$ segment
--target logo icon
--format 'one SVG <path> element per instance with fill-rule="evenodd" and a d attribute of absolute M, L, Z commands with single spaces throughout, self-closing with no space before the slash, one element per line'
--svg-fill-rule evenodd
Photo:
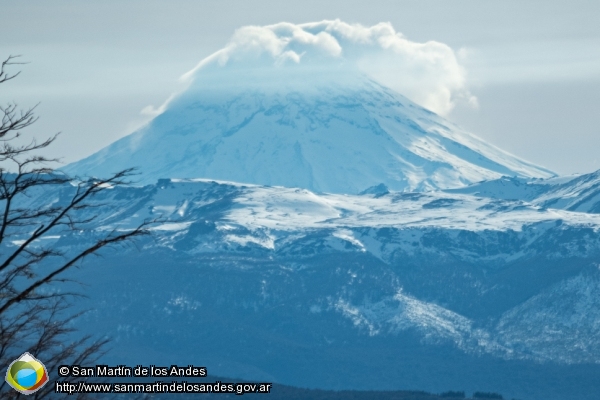
<path fill-rule="evenodd" d="M 16 360 L 11 363 L 7 371 L 5 380 L 10 386 L 19 392 L 26 395 L 32 394 L 42 388 L 49 381 L 47 370 L 43 364 L 29 353 L 25 352 Z"/>

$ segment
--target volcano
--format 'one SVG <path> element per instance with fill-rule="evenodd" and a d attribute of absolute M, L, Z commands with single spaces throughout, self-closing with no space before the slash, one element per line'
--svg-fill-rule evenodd
<path fill-rule="evenodd" d="M 267 86 L 256 82 L 264 82 L 267 78 L 245 73 L 246 80 L 230 72 L 216 77 L 203 77 L 169 103 L 165 111 L 142 128 L 90 156 L 65 168 L 68 173 L 100 176 L 131 167 L 138 167 L 141 173 L 141 183 L 151 184 L 162 178 L 205 178 L 273 186 L 298 187 L 317 192 L 356 194 L 372 186 L 383 184 L 395 191 L 421 191 L 462 187 L 477 182 L 507 176 L 525 178 L 546 178 L 555 175 L 550 171 L 524 161 L 493 146 L 364 75 L 325 78 L 314 84 L 305 85 L 306 73 L 287 73 L 276 78 L 280 81 Z"/>

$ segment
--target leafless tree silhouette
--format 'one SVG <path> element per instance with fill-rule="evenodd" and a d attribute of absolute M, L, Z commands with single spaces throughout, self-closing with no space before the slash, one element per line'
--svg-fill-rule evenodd
<path fill-rule="evenodd" d="M 80 314 L 73 314 L 70 306 L 77 293 L 57 290 L 57 283 L 65 282 L 64 272 L 80 263 L 87 257 L 108 246 L 129 243 L 135 238 L 149 234 L 150 220 L 128 230 L 116 230 L 96 237 L 92 241 L 67 252 L 46 244 L 49 240 L 43 240 L 53 235 L 85 231 L 95 219 L 93 208 L 108 206 L 97 201 L 97 195 L 107 189 L 128 184 L 134 170 L 125 170 L 103 179 L 78 179 L 59 172 L 52 167 L 58 160 L 38 154 L 55 141 L 56 134 L 41 142 L 34 139 L 23 141 L 22 130 L 36 123 L 35 107 L 21 109 L 15 101 L 0 105 L 0 364 L 5 368 L 26 350 L 43 361 L 50 373 L 60 364 L 89 365 L 103 353 L 106 342 L 104 338 L 93 340 L 88 336 L 73 340 L 76 329 L 73 323 Z M 67 202 L 32 203 L 31 199 L 61 187 L 71 187 L 71 194 Z M 0 69 L 0 85 L 17 77 L 21 72 L 10 73 L 10 69 L 21 64 L 19 56 L 10 56 L 2 62 Z M 53 393 L 53 385 L 49 384 L 28 398 L 39 399 L 58 396 Z M 0 385 L 0 398 L 16 398 L 22 395 L 11 389 L 4 380 Z M 90 398 L 80 394 L 68 398 Z"/>

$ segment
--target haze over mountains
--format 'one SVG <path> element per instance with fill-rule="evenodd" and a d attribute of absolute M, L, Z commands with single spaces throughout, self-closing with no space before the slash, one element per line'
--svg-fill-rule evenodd
<path fill-rule="evenodd" d="M 94 311 L 82 317 L 89 330 L 115 337 L 112 361 L 127 364 L 173 362 L 207 364 L 211 373 L 311 387 L 342 389 L 398 389 L 496 391 L 515 398 L 536 400 L 597 399 L 600 394 L 600 301 L 600 181 L 597 173 L 564 178 L 491 146 L 395 91 L 400 91 L 443 114 L 458 100 L 472 101 L 453 51 L 440 43 L 412 44 L 385 23 L 368 28 L 332 21 L 300 25 L 286 24 L 241 29 L 225 48 L 204 60 L 186 77 L 192 80 L 188 89 L 169 100 L 147 126 L 63 170 L 75 175 L 103 175 L 134 166 L 140 167 L 140 186 L 104 191 L 88 233 L 57 233 L 52 240 L 62 250 L 75 249 L 102 232 L 131 228 L 146 218 L 163 217 L 154 228 L 154 238 L 133 249 L 112 254 L 71 277 L 95 283 L 88 292 Z M 40 205 L 65 201 L 74 188 L 68 186 L 25 201 Z M 368 61 L 402 61 L 394 74 L 371 65 Z"/>

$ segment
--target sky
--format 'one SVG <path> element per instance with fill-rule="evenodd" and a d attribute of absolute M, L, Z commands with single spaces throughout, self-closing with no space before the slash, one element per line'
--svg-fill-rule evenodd
<path fill-rule="evenodd" d="M 19 53 L 28 64 L 20 66 L 22 73 L 17 79 L 0 86 L 0 102 L 14 101 L 25 107 L 39 103 L 37 110 L 40 119 L 30 130 L 31 135 L 42 138 L 57 132 L 62 133 L 47 154 L 68 163 L 87 156 L 143 125 L 169 96 L 186 87 L 180 78 L 204 59 L 228 45 L 237 28 L 252 25 L 262 26 L 286 22 L 297 24 L 336 19 L 369 27 L 385 21 L 413 43 L 439 42 L 451 48 L 465 74 L 460 89 L 476 98 L 477 102 L 459 101 L 441 110 L 447 118 L 503 149 L 562 174 L 591 172 L 600 169 L 600 5 L 597 0 L 537 1 L 422 0 L 418 1 L 306 1 L 301 2 L 260 0 L 86 1 L 48 1 L 32 0 L 25 2 L 2 2 L 0 16 L 0 57 Z"/>

